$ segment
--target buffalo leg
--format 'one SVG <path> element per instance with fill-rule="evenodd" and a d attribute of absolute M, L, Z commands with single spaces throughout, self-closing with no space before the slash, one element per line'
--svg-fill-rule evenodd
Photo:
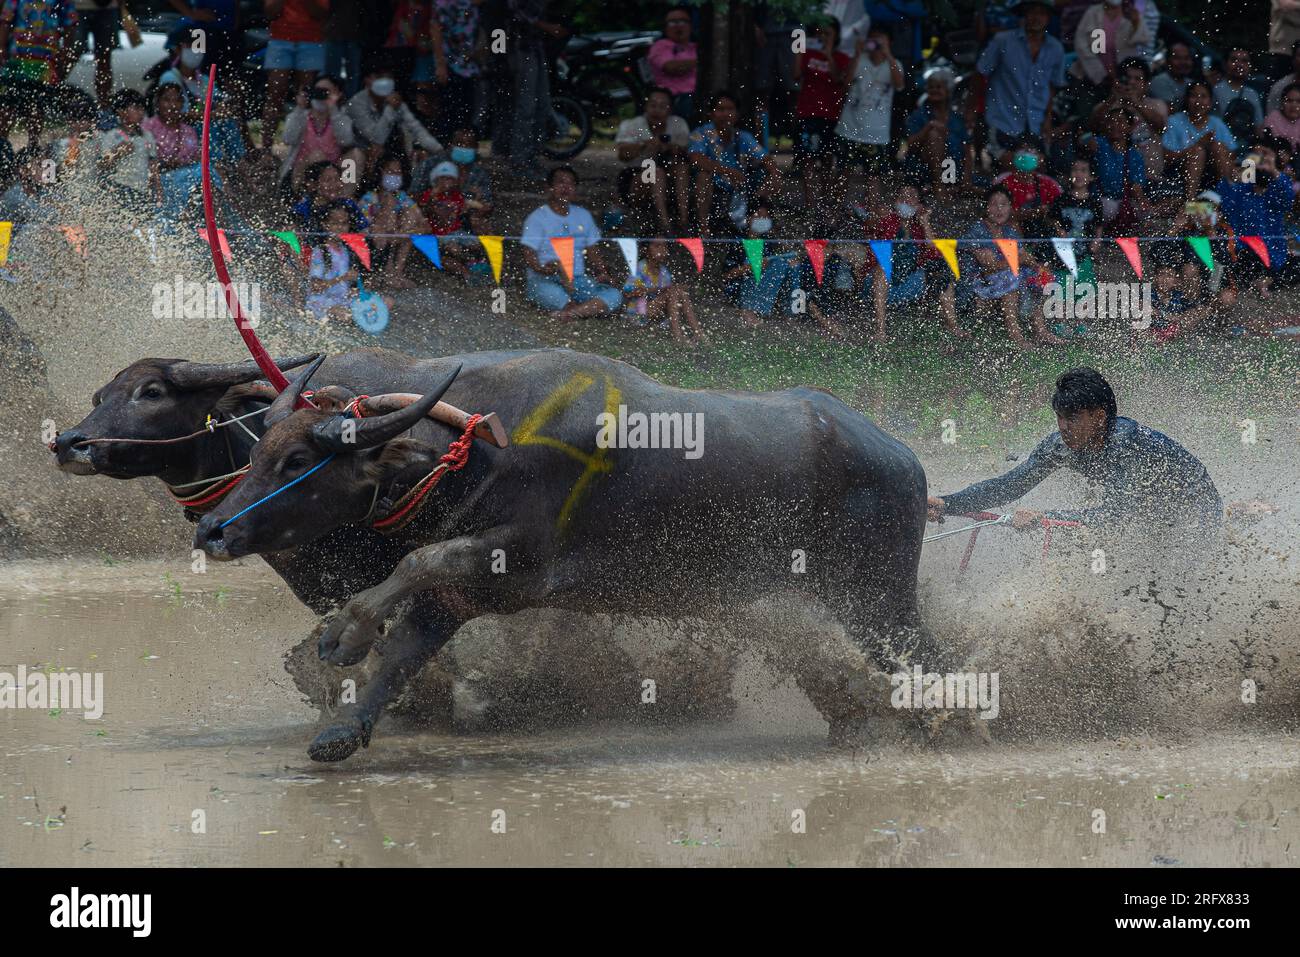
<path fill-rule="evenodd" d="M 375 640 L 384 621 L 404 599 L 416 593 L 447 587 L 485 585 L 491 583 L 492 552 L 504 548 L 509 556 L 509 536 L 502 529 L 491 529 L 480 536 L 449 539 L 415 550 L 404 557 L 393 572 L 385 581 L 354 596 L 343 608 L 322 634 L 319 647 L 320 656 L 324 661 L 343 666 L 354 664 L 364 658 Z"/>
<path fill-rule="evenodd" d="M 333 723 L 318 734 L 307 750 L 314 761 L 331 762 L 344 760 L 362 746 L 368 747 L 372 732 L 387 706 L 399 696 L 413 677 L 455 633 L 461 622 L 432 602 L 418 601 L 394 626 L 386 646 L 382 664 L 371 681 L 366 684 L 357 703 L 345 707 Z"/>

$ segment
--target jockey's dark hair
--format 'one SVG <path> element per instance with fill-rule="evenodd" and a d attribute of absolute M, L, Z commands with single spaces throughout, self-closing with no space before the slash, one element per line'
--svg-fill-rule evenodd
<path fill-rule="evenodd" d="M 1112 388 L 1099 371 L 1090 367 L 1076 367 L 1063 372 L 1056 380 L 1056 390 L 1052 398 L 1052 407 L 1059 416 L 1068 417 L 1085 410 L 1101 408 L 1107 412 L 1107 430 L 1113 426 L 1117 413 L 1116 399 Z"/>

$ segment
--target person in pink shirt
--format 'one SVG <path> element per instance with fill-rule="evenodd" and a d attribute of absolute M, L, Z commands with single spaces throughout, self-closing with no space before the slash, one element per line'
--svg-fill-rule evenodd
<path fill-rule="evenodd" d="M 1266 117 L 1264 125 L 1267 130 L 1290 145 L 1293 153 L 1300 152 L 1300 83 L 1291 83 L 1283 90 L 1279 107 Z"/>
<path fill-rule="evenodd" d="M 697 45 L 691 39 L 691 14 L 688 7 L 678 6 L 670 9 L 666 16 L 664 37 L 652 44 L 647 59 L 650 66 L 653 84 L 669 91 L 673 95 L 672 113 L 683 118 L 689 123 L 693 120 L 693 103 L 697 74 Z"/>

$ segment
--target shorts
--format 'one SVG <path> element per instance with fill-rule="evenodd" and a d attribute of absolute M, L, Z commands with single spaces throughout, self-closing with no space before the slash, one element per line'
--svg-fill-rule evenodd
<path fill-rule="evenodd" d="M 836 138 L 834 131 L 837 121 L 820 118 L 801 118 L 798 122 L 798 133 L 794 149 L 795 164 L 799 165 L 812 159 L 830 155 Z"/>
<path fill-rule="evenodd" d="M 121 46 L 119 32 L 121 28 L 120 11 L 114 7 L 109 9 L 83 10 L 78 11 L 78 25 L 77 48 L 84 52 L 87 48 L 87 39 L 93 37 L 93 50 L 97 56 L 99 52 L 115 49 Z"/>
<path fill-rule="evenodd" d="M 528 270 L 526 285 L 527 298 L 544 310 L 554 312 L 562 309 L 571 302 L 582 303 L 595 298 L 600 299 L 610 311 L 618 311 L 622 304 L 622 293 L 611 286 L 603 286 L 583 273 L 574 277 L 573 295 L 559 282 Z"/>
<path fill-rule="evenodd" d="M 888 144 L 861 143 L 836 134 L 832 148 L 835 155 L 840 162 L 848 166 L 864 166 L 867 175 L 882 175 L 890 169 L 890 157 Z"/>
<path fill-rule="evenodd" d="M 324 69 L 326 45 L 322 42 L 290 41 L 272 39 L 267 44 L 264 61 L 264 69 L 269 71 L 280 70 L 292 70 L 300 72 L 320 72 Z"/>

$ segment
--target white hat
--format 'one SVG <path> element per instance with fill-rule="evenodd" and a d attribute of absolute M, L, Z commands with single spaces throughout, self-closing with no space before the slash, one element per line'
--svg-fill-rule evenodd
<path fill-rule="evenodd" d="M 458 178 L 459 174 L 459 169 L 455 163 L 448 161 L 443 161 L 435 166 L 432 172 L 432 178 L 436 179 L 444 177 Z"/>
<path fill-rule="evenodd" d="M 1220 206 L 1222 202 L 1221 195 L 1214 191 L 1206 189 L 1197 195 L 1197 199 L 1206 200 Z"/>

